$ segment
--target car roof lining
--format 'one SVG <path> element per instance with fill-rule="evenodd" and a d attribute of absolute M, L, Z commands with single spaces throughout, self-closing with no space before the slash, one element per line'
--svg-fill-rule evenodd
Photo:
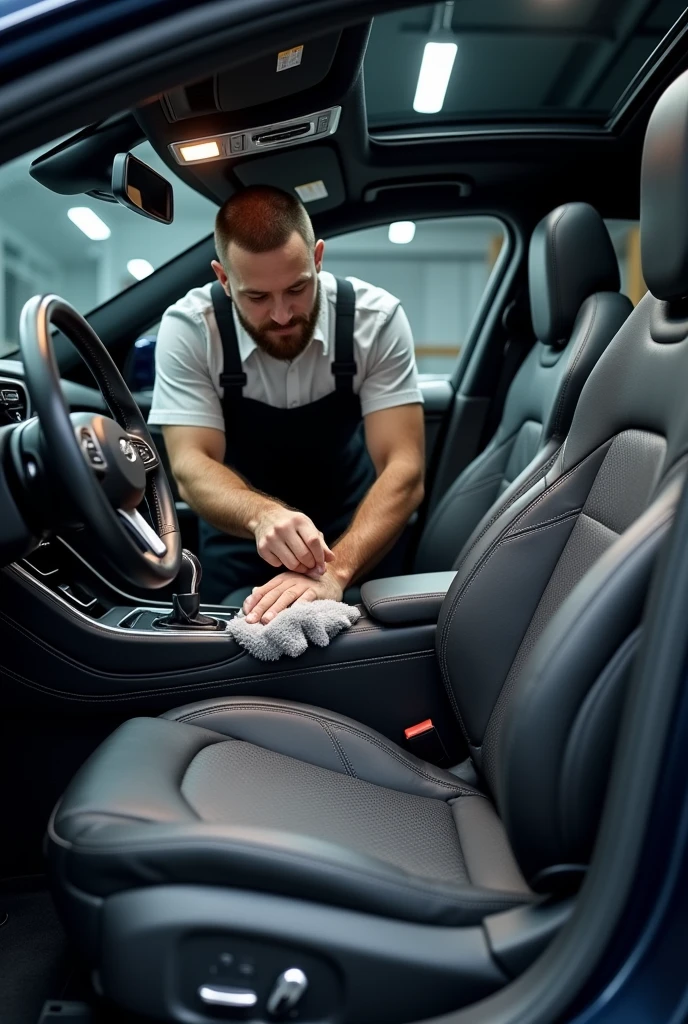
<path fill-rule="evenodd" d="M 125 114 L 128 126 L 138 125 L 141 142 L 145 137 L 173 174 L 199 193 L 218 204 L 246 184 L 260 181 L 285 187 L 320 178 L 331 182 L 331 199 L 309 207 L 318 231 L 322 213 L 332 214 L 336 205 L 346 206 L 346 220 L 378 222 L 386 217 L 418 215 L 431 216 L 446 206 L 446 195 L 438 196 L 432 187 L 418 190 L 417 183 L 433 183 L 455 177 L 469 183 L 468 193 L 457 197 L 455 213 L 494 208 L 508 214 L 524 204 L 533 207 L 533 221 L 548 208 L 573 198 L 593 203 L 607 216 L 632 217 L 637 216 L 639 159 L 644 128 L 651 104 L 666 80 L 688 63 L 685 57 L 677 59 L 677 42 L 685 36 L 688 14 L 676 26 L 661 55 L 609 131 L 571 127 L 498 130 L 491 125 L 415 139 L 406 132 L 368 134 L 362 68 L 371 20 L 343 28 L 329 68 L 320 81 L 288 96 L 236 110 L 203 115 L 170 122 L 165 92 Z M 342 112 L 337 133 L 321 143 L 296 146 L 239 160 L 180 166 L 169 151 L 169 143 L 295 118 L 334 104 L 341 104 Z M 409 183 L 409 188 L 380 194 L 374 202 L 364 202 L 363 194 L 373 186 L 390 180 Z M 251 61 L 233 65 L 236 82 L 265 60 L 264 53 Z M 328 37 L 319 32 L 310 42 Z M 274 44 L 266 52 L 274 58 Z M 323 216 L 323 228 L 332 219 Z"/>

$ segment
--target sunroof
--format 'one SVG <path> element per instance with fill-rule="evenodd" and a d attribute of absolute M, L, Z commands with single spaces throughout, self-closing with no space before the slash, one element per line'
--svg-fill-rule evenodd
<path fill-rule="evenodd" d="M 686 0 L 456 0 L 397 11 L 375 18 L 363 69 L 370 128 L 470 122 L 500 123 L 603 123 L 623 92 L 686 7 Z"/>

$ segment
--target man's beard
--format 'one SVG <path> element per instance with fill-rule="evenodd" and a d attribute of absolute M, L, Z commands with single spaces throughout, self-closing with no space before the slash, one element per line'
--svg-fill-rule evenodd
<path fill-rule="evenodd" d="M 285 361 L 291 361 L 300 355 L 306 348 L 312 339 L 320 312 L 321 300 L 320 288 L 318 284 L 314 305 L 310 315 L 293 317 L 289 323 L 284 325 L 278 325 L 271 320 L 267 326 L 255 327 L 246 320 L 235 303 L 235 309 L 239 322 L 260 349 L 273 358 Z M 271 336 L 270 331 L 279 327 L 297 327 L 293 335 L 287 336 L 283 335 Z"/>

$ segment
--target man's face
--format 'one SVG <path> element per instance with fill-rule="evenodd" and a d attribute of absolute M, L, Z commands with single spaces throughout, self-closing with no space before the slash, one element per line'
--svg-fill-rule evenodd
<path fill-rule="evenodd" d="M 310 249 L 299 233 L 295 231 L 285 245 L 269 252 L 253 254 L 230 242 L 226 258 L 227 274 L 217 261 L 212 264 L 219 279 L 234 302 L 238 317 L 244 328 L 262 350 L 275 358 L 289 360 L 296 358 L 307 346 L 313 337 L 319 310 L 318 274 L 321 268 L 324 249 L 322 240 L 318 241 L 314 249 Z"/>

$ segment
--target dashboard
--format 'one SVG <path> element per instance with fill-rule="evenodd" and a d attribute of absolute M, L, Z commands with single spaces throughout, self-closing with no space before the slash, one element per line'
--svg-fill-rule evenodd
<path fill-rule="evenodd" d="M 19 392 L 19 403 L 8 401 L 4 404 L 0 398 L 0 427 L 10 423 L 19 422 L 32 414 L 30 398 L 24 379 L 24 368 L 22 362 L 16 359 L 0 359 L 0 397 L 5 391 Z M 72 411 L 92 411 L 107 412 L 106 404 L 99 390 L 71 381 L 63 379 L 60 384 L 66 401 Z"/>

